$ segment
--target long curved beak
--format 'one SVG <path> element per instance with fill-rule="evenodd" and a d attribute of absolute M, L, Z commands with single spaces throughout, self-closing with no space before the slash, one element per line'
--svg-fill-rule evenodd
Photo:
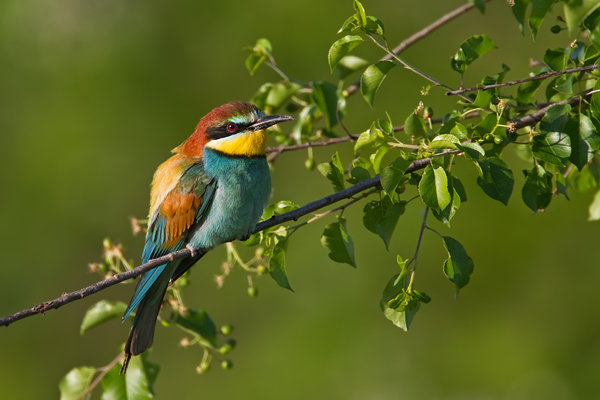
<path fill-rule="evenodd" d="M 249 127 L 252 131 L 256 131 L 263 130 L 269 127 L 282 122 L 288 121 L 295 120 L 295 118 L 290 116 L 284 115 L 272 115 L 268 116 L 265 116 L 261 118 Z"/>

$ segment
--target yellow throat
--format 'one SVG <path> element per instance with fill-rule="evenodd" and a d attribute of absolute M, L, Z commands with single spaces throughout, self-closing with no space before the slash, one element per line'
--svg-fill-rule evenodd
<path fill-rule="evenodd" d="M 256 156 L 264 156 L 266 147 L 267 135 L 266 130 L 258 130 L 260 131 L 243 132 L 230 136 L 208 142 L 205 147 L 210 148 L 231 156 L 245 156 L 249 157 Z"/>

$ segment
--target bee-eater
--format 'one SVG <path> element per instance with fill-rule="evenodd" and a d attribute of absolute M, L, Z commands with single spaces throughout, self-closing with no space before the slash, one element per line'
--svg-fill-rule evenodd
<path fill-rule="evenodd" d="M 295 119 L 289 116 L 275 115 L 267 116 L 253 104 L 242 102 L 232 102 L 214 109 L 201 119 L 194 133 L 183 143 L 173 150 L 174 155 L 160 166 L 155 173 L 152 182 L 148 229 L 142 257 L 143 263 L 188 246 L 192 251 L 191 257 L 170 262 L 145 273 L 141 276 L 129 305 L 124 315 L 123 320 L 137 307 L 132 327 L 124 349 L 125 357 L 121 373 L 125 373 L 130 357 L 141 353 L 152 346 L 155 325 L 167 286 L 181 276 L 207 251 L 225 242 L 246 238 L 257 223 L 269 199 L 271 190 L 271 179 L 266 157 L 267 128 L 278 123 Z"/>

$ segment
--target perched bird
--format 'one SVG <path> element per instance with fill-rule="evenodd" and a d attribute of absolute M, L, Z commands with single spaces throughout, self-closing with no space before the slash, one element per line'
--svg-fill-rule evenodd
<path fill-rule="evenodd" d="M 155 173 L 152 183 L 148 229 L 142 257 L 143 263 L 188 246 L 192 251 L 191 257 L 170 262 L 145 273 L 140 278 L 123 320 L 137 307 L 133 324 L 124 349 L 125 357 L 121 373 L 125 373 L 130 357 L 141 353 L 152 346 L 155 325 L 167 286 L 181 276 L 207 251 L 223 243 L 247 237 L 258 221 L 268 201 L 271 190 L 271 179 L 265 153 L 268 127 L 295 118 L 279 115 L 267 116 L 253 104 L 242 102 L 232 102 L 214 109 L 201 119 L 194 133 L 182 144 L 173 150 L 174 155 L 160 166 Z"/>

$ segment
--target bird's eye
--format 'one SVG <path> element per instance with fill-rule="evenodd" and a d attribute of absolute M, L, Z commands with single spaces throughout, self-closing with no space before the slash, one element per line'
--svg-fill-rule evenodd
<path fill-rule="evenodd" d="M 233 132 L 237 130 L 238 127 L 237 126 L 235 123 L 231 123 L 227 125 L 227 128 L 229 132 Z"/>

